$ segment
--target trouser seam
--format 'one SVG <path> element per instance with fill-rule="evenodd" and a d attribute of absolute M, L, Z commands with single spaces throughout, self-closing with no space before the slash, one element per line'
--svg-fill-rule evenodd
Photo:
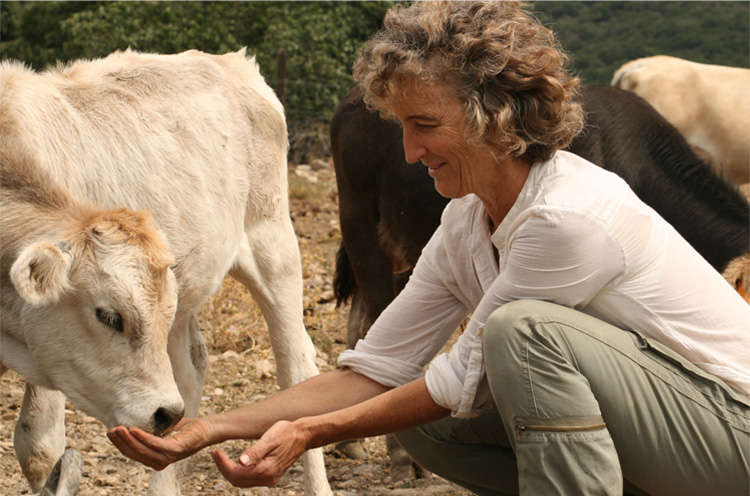
<path fill-rule="evenodd" d="M 663 377 L 661 373 L 653 370 L 637 359 L 626 352 L 601 339 L 597 335 L 592 334 L 581 328 L 571 323 L 553 319 L 533 319 L 533 325 L 555 324 L 567 327 L 580 332 L 606 346 L 634 363 L 650 376 L 655 378 L 664 384 L 671 390 L 676 392 L 687 399 L 692 403 L 720 419 L 724 420 L 733 427 L 743 432 L 750 433 L 750 428 L 738 424 L 734 419 L 730 418 L 722 411 L 717 412 L 716 409 L 706 405 L 693 395 L 684 391 L 668 380 Z M 750 418 L 739 413 L 731 412 L 744 420 L 749 421 Z M 701 399 L 705 399 L 704 393 L 697 391 Z M 655 366 L 663 367 L 660 364 L 653 362 Z M 731 401 L 739 403 L 730 398 L 726 401 Z M 632 332 L 625 330 L 621 330 L 621 332 Z"/>
<path fill-rule="evenodd" d="M 529 343 L 524 343 L 522 355 L 523 368 L 525 369 L 525 379 L 531 402 L 531 407 L 538 416 L 538 407 L 534 391 L 533 382 L 531 375 L 531 369 L 529 361 Z"/>

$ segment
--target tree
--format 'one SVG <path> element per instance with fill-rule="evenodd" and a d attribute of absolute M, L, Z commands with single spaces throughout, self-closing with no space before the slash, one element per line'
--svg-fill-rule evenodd
<path fill-rule="evenodd" d="M 542 22 L 555 31 L 562 45 L 570 55 L 574 71 L 588 84 L 609 84 L 613 74 L 622 64 L 632 59 L 660 54 L 674 56 L 698 62 L 741 67 L 750 67 L 750 31 L 747 24 L 750 19 L 750 5 L 746 2 L 660 2 L 647 1 L 623 2 L 558 2 L 534 2 L 531 6 Z"/>
<path fill-rule="evenodd" d="M 262 42 L 257 48 L 258 59 L 270 83 L 277 87 L 279 83 L 275 70 L 276 57 L 280 49 L 286 54 L 287 75 L 285 100 L 293 148 L 309 148 L 312 141 L 327 146 L 327 125 L 338 102 L 354 84 L 351 74 L 352 66 L 359 46 L 380 27 L 385 12 L 390 6 L 391 2 L 284 2 L 272 5 L 267 12 L 270 21 Z"/>
<path fill-rule="evenodd" d="M 80 11 L 97 7 L 98 2 L 19 2 L 1 1 L 0 6 L 0 51 L 3 59 L 12 58 L 20 60 L 38 69 L 42 68 L 58 59 L 66 57 L 60 55 L 60 48 L 63 44 L 65 35 L 60 28 L 62 22 Z"/>

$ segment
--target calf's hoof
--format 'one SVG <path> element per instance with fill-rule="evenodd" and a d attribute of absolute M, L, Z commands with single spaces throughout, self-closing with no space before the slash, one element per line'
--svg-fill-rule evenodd
<path fill-rule="evenodd" d="M 65 450 L 63 454 L 54 466 L 48 478 L 39 495 L 40 496 L 75 496 L 78 492 L 82 471 L 82 456 L 78 451 L 69 448 Z"/>

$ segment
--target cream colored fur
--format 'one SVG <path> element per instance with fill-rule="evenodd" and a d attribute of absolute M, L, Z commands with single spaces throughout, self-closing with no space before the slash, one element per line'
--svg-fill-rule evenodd
<path fill-rule="evenodd" d="M 167 338 L 176 306 L 177 286 L 168 265 L 172 260 L 162 236 L 155 230 L 150 214 L 124 210 L 102 211 L 80 201 L 62 189 L 39 167 L 32 153 L 19 142 L 5 118 L 0 118 L 3 132 L 0 138 L 0 289 L 0 363 L 22 375 L 29 382 L 13 440 L 23 470 L 34 490 L 38 490 L 64 449 L 64 397 L 56 391 L 63 391 L 73 403 L 109 426 L 124 424 L 155 430 L 155 411 L 171 412 L 177 420 L 185 406 L 174 379 L 167 350 Z M 96 319 L 96 308 L 116 309 L 139 317 L 120 333 Z"/>
<path fill-rule="evenodd" d="M 205 369 L 205 347 L 197 325 L 196 313 L 218 288 L 228 271 L 246 285 L 264 314 L 271 337 L 282 388 L 318 373 L 314 363 L 315 351 L 302 320 L 302 283 L 300 254 L 289 216 L 286 155 L 287 139 L 283 108 L 258 71 L 257 64 L 242 51 L 219 56 L 192 51 L 174 55 L 145 54 L 132 51 L 117 52 L 103 59 L 81 61 L 39 75 L 15 63 L 0 64 L 0 148 L 33 150 L 33 162 L 66 192 L 103 209 L 122 208 L 152 211 L 155 225 L 176 261 L 172 267 L 178 285 L 178 303 L 167 343 L 174 376 L 185 403 L 186 415 L 197 415 Z M 320 449 L 305 455 L 305 484 L 307 493 L 330 494 Z M 151 494 L 168 495 L 180 493 L 173 474 L 168 468 L 152 477 Z M 53 259 L 59 255 L 47 245 L 37 248 Z M 23 343 L 30 331 L 25 328 L 18 340 Z M 105 347 L 97 352 L 106 356 L 112 352 Z"/>
<path fill-rule="evenodd" d="M 703 64 L 668 56 L 652 56 L 631 61 L 620 67 L 613 76 L 612 85 L 634 92 L 646 100 L 684 135 L 687 141 L 702 158 L 714 166 L 723 177 L 737 185 L 750 181 L 750 89 L 750 69 Z"/>

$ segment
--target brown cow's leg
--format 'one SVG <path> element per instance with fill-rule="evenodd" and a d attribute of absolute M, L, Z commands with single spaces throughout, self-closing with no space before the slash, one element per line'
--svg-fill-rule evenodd
<path fill-rule="evenodd" d="M 353 349 L 359 339 L 364 337 L 366 330 L 364 326 L 366 318 L 366 311 L 363 298 L 358 295 L 361 293 L 355 293 L 352 300 L 347 322 L 347 349 Z M 365 449 L 361 440 L 348 440 L 336 444 L 334 449 L 342 455 L 350 459 L 360 460 L 367 458 L 369 455 Z"/>
<path fill-rule="evenodd" d="M 391 481 L 397 481 L 410 480 L 420 478 L 426 478 L 430 476 L 430 473 L 414 461 L 398 440 L 395 434 L 389 434 L 385 436 L 387 449 L 390 460 Z"/>
<path fill-rule="evenodd" d="M 287 212 L 275 219 L 265 219 L 247 227 L 247 243 L 243 245 L 236 258 L 231 275 L 248 288 L 254 301 L 260 309 L 268 326 L 270 340 L 276 361 L 278 382 L 281 388 L 286 388 L 318 374 L 318 370 L 315 361 L 316 350 L 305 328 L 303 320 L 303 286 L 299 247 Z M 302 457 L 304 468 L 305 494 L 325 496 L 332 494 L 326 475 L 322 448 L 305 451 Z"/>

